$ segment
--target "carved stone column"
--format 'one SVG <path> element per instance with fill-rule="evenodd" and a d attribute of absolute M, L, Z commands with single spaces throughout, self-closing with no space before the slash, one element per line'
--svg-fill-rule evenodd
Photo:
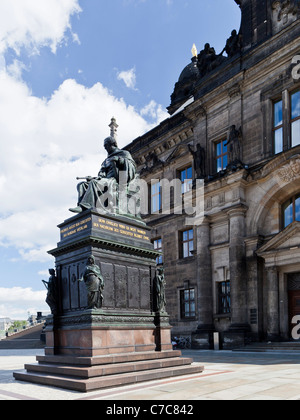
<path fill-rule="evenodd" d="M 193 348 L 197 348 L 206 349 L 213 348 L 213 333 L 215 329 L 213 322 L 213 301 L 212 278 L 212 270 L 210 244 L 210 226 L 209 219 L 205 218 L 202 224 L 197 227 L 197 304 L 198 320 L 199 322 L 197 330 L 192 336 L 192 344 Z"/>
<path fill-rule="evenodd" d="M 277 267 L 273 266 L 266 269 L 267 275 L 267 339 L 271 341 L 277 341 L 279 337 L 280 333 L 279 322 L 279 284 L 278 272 Z"/>
<path fill-rule="evenodd" d="M 230 227 L 229 256 L 230 260 L 231 304 L 231 325 L 228 331 L 224 333 L 223 349 L 230 349 L 242 346 L 246 343 L 247 335 L 251 329 L 248 323 L 247 308 L 247 284 L 246 261 L 245 238 L 246 231 L 245 220 L 245 215 L 247 208 L 242 205 L 228 211 Z"/>
<path fill-rule="evenodd" d="M 229 210 L 228 214 L 230 219 L 230 243 L 229 247 L 230 263 L 231 298 L 232 327 L 248 327 L 247 306 L 247 291 L 246 262 L 245 237 L 245 214 L 247 209 L 243 206 L 241 206 L 234 209 Z"/>
<path fill-rule="evenodd" d="M 212 282 L 211 252 L 209 248 L 210 244 L 210 224 L 208 219 L 206 218 L 203 222 L 197 229 L 197 278 L 198 282 L 197 286 L 198 290 L 198 314 L 199 326 L 212 328 L 213 323 L 213 305 Z"/>

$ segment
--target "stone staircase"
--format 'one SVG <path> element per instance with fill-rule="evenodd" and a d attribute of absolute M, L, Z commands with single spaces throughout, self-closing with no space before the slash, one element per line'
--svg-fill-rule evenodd
<path fill-rule="evenodd" d="M 9 349 L 40 349 L 45 347 L 45 343 L 40 339 L 44 324 L 44 322 L 35 326 L 21 331 L 12 335 L 7 338 L 0 340 L 0 350 Z"/>
<path fill-rule="evenodd" d="M 204 367 L 197 364 L 193 364 L 193 359 L 181 357 L 181 351 L 165 351 L 161 352 L 146 352 L 121 354 L 92 357 L 60 356 L 37 356 L 37 364 L 25 365 L 25 372 L 15 372 L 13 377 L 17 380 L 58 387 L 76 391 L 85 392 L 101 389 L 133 384 L 154 380 L 199 373 L 203 373 Z"/>

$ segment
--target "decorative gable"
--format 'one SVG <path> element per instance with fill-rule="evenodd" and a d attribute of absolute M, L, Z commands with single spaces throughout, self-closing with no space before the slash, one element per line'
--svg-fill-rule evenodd
<path fill-rule="evenodd" d="M 260 247 L 256 253 L 260 257 L 264 258 L 267 266 L 279 266 L 286 265 L 291 263 L 295 263 L 295 261 L 300 261 L 300 222 L 294 222 L 281 232 L 268 241 L 267 243 Z"/>
<path fill-rule="evenodd" d="M 167 163 L 169 163 L 178 158 L 182 156 L 187 154 L 189 152 L 188 145 L 182 144 L 181 144 L 177 146 L 169 156 L 167 159 Z"/>

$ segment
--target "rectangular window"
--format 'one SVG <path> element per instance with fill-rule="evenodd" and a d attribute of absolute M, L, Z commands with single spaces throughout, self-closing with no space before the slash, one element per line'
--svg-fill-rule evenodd
<path fill-rule="evenodd" d="M 182 258 L 187 258 L 193 256 L 194 246 L 194 236 L 193 229 L 190 230 L 182 232 Z"/>
<path fill-rule="evenodd" d="M 215 149 L 215 156 L 216 162 L 217 172 L 219 172 L 225 169 L 227 169 L 226 168 L 228 164 L 228 153 L 227 140 L 224 140 L 217 143 L 216 142 Z"/>
<path fill-rule="evenodd" d="M 282 93 L 282 99 L 273 102 L 273 149 L 275 155 L 292 148 L 300 145 L 300 90 L 290 93 L 286 91 Z M 286 109 L 290 109 L 289 113 L 285 112 Z"/>
<path fill-rule="evenodd" d="M 273 104 L 275 105 L 274 106 L 273 124 L 274 140 L 274 150 L 275 154 L 281 153 L 283 150 L 283 101 L 281 100 Z"/>
<path fill-rule="evenodd" d="M 153 245 L 154 243 L 154 249 L 160 252 L 162 252 L 162 239 L 160 238 L 155 240 L 154 239 Z M 160 256 L 156 258 L 156 262 L 158 266 L 159 265 L 163 264 L 163 257 L 161 254 Z"/>
<path fill-rule="evenodd" d="M 295 221 L 300 221 L 300 196 L 298 195 L 293 197 L 286 202 L 284 204 L 282 208 L 283 212 L 283 227 L 285 228 Z"/>
<path fill-rule="evenodd" d="M 189 289 L 187 290 L 181 290 L 180 293 L 180 297 L 181 315 L 181 319 L 185 319 L 194 318 L 196 315 L 195 293 L 195 289 Z"/>
<path fill-rule="evenodd" d="M 161 186 L 160 182 L 156 182 L 151 184 L 151 213 L 155 213 L 160 211 L 162 207 L 161 187 Z"/>
<path fill-rule="evenodd" d="M 221 314 L 227 314 L 231 312 L 231 308 L 230 287 L 230 281 L 226 281 L 218 283 L 218 313 Z"/>
<path fill-rule="evenodd" d="M 300 91 L 297 91 L 291 95 L 291 140 L 292 138 L 291 144 L 292 142 L 291 147 L 294 147 L 300 144 Z"/>
<path fill-rule="evenodd" d="M 192 167 L 188 167 L 180 172 L 181 179 L 182 185 L 182 193 L 185 193 L 191 190 L 192 190 L 193 180 L 193 172 Z"/>

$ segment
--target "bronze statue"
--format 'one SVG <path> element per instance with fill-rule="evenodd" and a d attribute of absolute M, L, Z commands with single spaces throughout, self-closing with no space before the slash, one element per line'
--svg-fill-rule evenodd
<path fill-rule="evenodd" d="M 58 305 L 57 298 L 58 294 L 57 285 L 57 278 L 54 269 L 49 269 L 49 275 L 50 273 L 49 281 L 42 280 L 42 281 L 45 286 L 47 290 L 47 293 L 46 302 L 50 308 L 53 315 L 56 315 L 58 311 Z"/>
<path fill-rule="evenodd" d="M 221 52 L 218 56 L 216 53 L 215 48 L 211 47 L 209 43 L 206 43 L 203 50 L 198 54 L 198 66 L 201 78 L 202 77 L 203 77 L 208 73 L 216 68 L 226 60 L 226 58 L 222 56 Z"/>
<path fill-rule="evenodd" d="M 115 138 L 110 136 L 104 140 L 104 147 L 108 154 L 107 158 L 103 163 L 97 177 L 94 178 L 89 176 L 81 179 L 85 179 L 85 182 L 81 182 L 77 187 L 78 193 L 78 206 L 70 209 L 71 212 L 78 213 L 95 208 L 105 212 L 114 212 L 117 206 L 119 186 L 126 188 L 130 182 L 136 178 L 136 165 L 131 155 L 128 151 L 119 149 Z"/>
<path fill-rule="evenodd" d="M 216 54 L 215 49 L 211 47 L 209 43 L 206 43 L 203 50 L 198 54 L 198 66 L 200 70 L 201 74 L 201 76 L 204 76 L 210 69 L 211 64 L 213 63 L 216 58 Z"/>
<path fill-rule="evenodd" d="M 157 270 L 157 272 L 156 276 L 154 280 L 154 288 L 153 292 L 154 306 L 154 311 L 157 312 L 164 312 L 166 307 L 165 287 L 166 285 L 164 272 L 164 268 L 160 266 Z"/>
<path fill-rule="evenodd" d="M 241 35 L 238 34 L 236 30 L 233 30 L 229 39 L 227 40 L 226 45 L 222 53 L 225 51 L 230 59 L 232 57 L 236 54 L 241 51 L 242 44 L 241 39 Z"/>
<path fill-rule="evenodd" d="M 102 308 L 103 300 L 104 280 L 99 266 L 95 264 L 95 258 L 92 256 L 90 256 L 87 261 L 87 265 L 83 274 L 82 278 L 77 281 L 80 282 L 84 282 L 86 286 L 88 295 L 88 305 L 87 309 L 98 309 Z"/>
<path fill-rule="evenodd" d="M 191 146 L 192 145 L 188 145 L 190 153 L 193 155 L 194 163 L 194 168 L 196 175 L 197 179 L 204 179 L 205 177 L 205 152 L 204 148 L 202 148 L 200 144 L 197 144 L 197 148 L 195 152 Z"/>

